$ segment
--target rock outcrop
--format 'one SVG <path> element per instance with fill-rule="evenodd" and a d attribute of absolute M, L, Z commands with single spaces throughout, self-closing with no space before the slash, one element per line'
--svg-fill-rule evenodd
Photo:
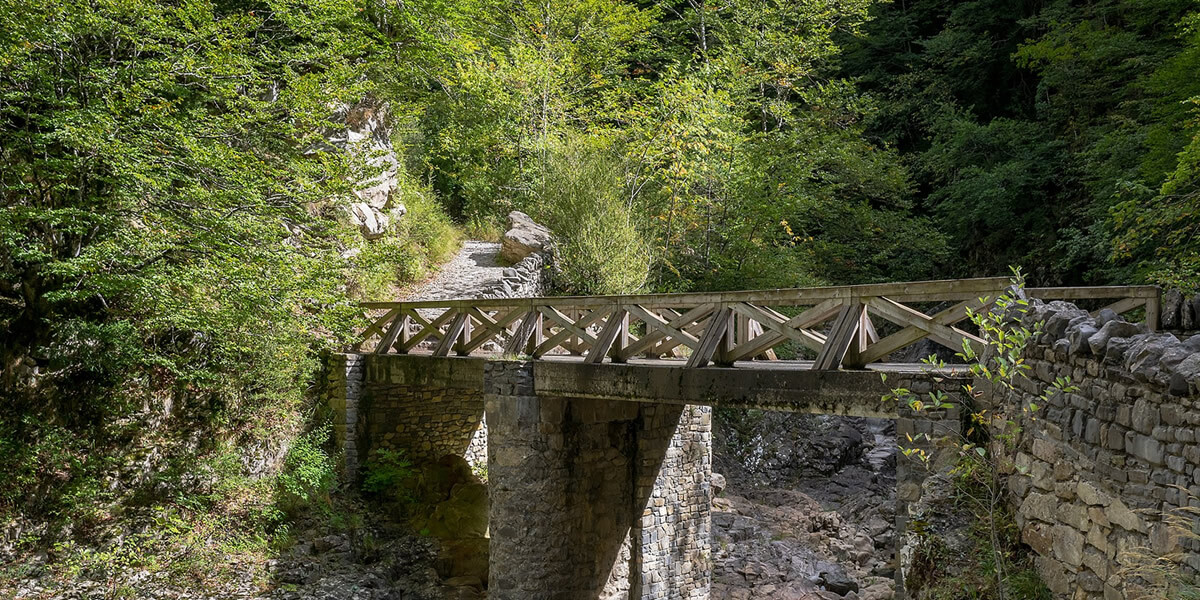
<path fill-rule="evenodd" d="M 509 264 L 515 265 L 527 257 L 536 254 L 540 254 L 550 249 L 551 233 L 547 228 L 533 221 L 526 213 L 514 211 L 508 215 L 508 230 L 504 235 L 501 243 L 500 258 Z"/>
<path fill-rule="evenodd" d="M 406 214 L 405 206 L 394 199 L 394 192 L 400 184 L 400 161 L 391 143 L 388 105 L 369 96 L 358 104 L 338 106 L 330 120 L 337 124 L 326 133 L 326 140 L 331 146 L 349 152 L 362 159 L 365 170 L 353 193 L 355 198 L 340 208 L 346 220 L 357 228 L 366 239 L 376 239 L 385 235 L 391 223 Z"/>

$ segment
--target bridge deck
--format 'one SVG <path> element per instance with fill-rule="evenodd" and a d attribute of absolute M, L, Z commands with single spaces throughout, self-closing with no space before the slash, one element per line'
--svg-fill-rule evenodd
<path fill-rule="evenodd" d="M 879 364 L 870 369 L 828 371 L 814 370 L 804 361 L 755 362 L 747 366 L 688 368 L 683 360 L 634 359 L 628 363 L 589 364 L 577 357 L 557 356 L 529 362 L 537 396 L 649 403 L 699 405 L 869 417 L 896 418 L 900 411 L 895 402 L 882 399 L 895 387 L 926 391 L 936 388 L 956 393 L 970 378 L 961 367 L 930 372 L 911 364 Z M 487 363 L 506 360 L 499 357 L 439 357 L 424 353 L 367 355 L 368 381 L 388 384 L 486 391 Z"/>

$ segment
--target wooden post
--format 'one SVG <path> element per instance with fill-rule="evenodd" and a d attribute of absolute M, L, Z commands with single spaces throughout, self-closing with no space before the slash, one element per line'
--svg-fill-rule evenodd
<path fill-rule="evenodd" d="M 433 352 L 433 356 L 443 357 L 448 355 L 462 331 L 468 316 L 465 310 L 457 313 L 445 333 L 439 341 Z"/>
<path fill-rule="evenodd" d="M 595 343 L 585 357 L 584 363 L 597 364 L 601 363 L 621 331 L 626 326 L 628 311 L 624 308 L 619 307 L 609 316 Z"/>
<path fill-rule="evenodd" d="M 629 339 L 630 335 L 629 330 L 630 319 L 628 311 L 623 309 L 623 314 L 615 342 L 609 352 L 610 360 L 617 363 L 622 363 L 627 362 L 622 358 L 622 352 L 629 344 Z"/>
<path fill-rule="evenodd" d="M 1161 325 L 1161 288 L 1156 287 L 1154 295 L 1146 300 L 1146 323 L 1147 327 L 1150 332 L 1155 332 L 1159 330 Z"/>
<path fill-rule="evenodd" d="M 462 329 L 458 336 L 457 342 L 455 345 L 456 354 L 460 356 L 466 356 L 470 354 L 466 347 L 470 341 L 472 334 L 472 321 L 468 312 L 464 311 L 465 318 Z"/>
<path fill-rule="evenodd" d="M 688 368 L 705 367 L 717 352 L 718 348 L 725 336 L 731 320 L 732 309 L 726 306 L 721 306 L 710 319 L 709 324 L 687 364 Z"/>

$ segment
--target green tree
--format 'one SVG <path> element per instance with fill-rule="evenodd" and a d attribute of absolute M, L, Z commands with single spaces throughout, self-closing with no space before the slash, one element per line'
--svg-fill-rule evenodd
<path fill-rule="evenodd" d="M 0 504 L 49 498 L 20 488 L 40 468 L 62 469 L 74 476 L 123 416 L 148 398 L 176 398 L 186 406 L 206 406 L 243 433 L 295 422 L 294 406 L 314 365 L 313 331 L 346 332 L 351 306 L 337 288 L 342 265 L 333 243 L 338 225 L 321 215 L 322 200 L 347 192 L 354 169 L 346 155 L 328 150 L 323 136 L 335 105 L 359 100 L 368 88 L 356 63 L 375 59 L 375 35 L 354 0 L 215 3 L 205 0 L 178 3 L 5 0 L 0 7 L 0 281 L 0 385 L 6 403 L 0 437 L 26 441 L 2 457 L 4 472 L 17 475 L 0 483 Z M 50 439 L 53 426 L 79 433 L 66 439 L 72 458 L 64 464 L 38 441 Z"/>

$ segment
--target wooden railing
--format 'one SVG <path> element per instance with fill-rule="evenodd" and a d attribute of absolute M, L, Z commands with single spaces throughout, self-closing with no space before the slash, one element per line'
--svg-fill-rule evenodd
<path fill-rule="evenodd" d="M 434 357 L 478 353 L 525 355 L 537 358 L 552 354 L 581 356 L 586 363 L 625 362 L 635 357 L 687 359 L 687 366 L 730 365 L 739 361 L 776 359 L 775 349 L 787 344 L 795 355 L 797 346 L 815 357 L 812 369 L 858 368 L 887 358 L 924 338 L 958 351 L 964 342 L 980 346 L 981 339 L 960 326 L 970 311 L 984 308 L 1010 284 L 1007 278 L 968 279 L 810 288 L 707 293 L 363 303 L 364 309 L 383 312 L 364 332 L 355 350 L 388 353 L 430 352 Z M 1028 288 L 1028 295 L 1046 300 L 1112 300 L 1108 307 L 1122 314 L 1142 308 L 1151 330 L 1158 325 L 1159 288 L 1150 286 L 1122 287 Z M 913 306 L 938 306 L 932 315 Z"/>

